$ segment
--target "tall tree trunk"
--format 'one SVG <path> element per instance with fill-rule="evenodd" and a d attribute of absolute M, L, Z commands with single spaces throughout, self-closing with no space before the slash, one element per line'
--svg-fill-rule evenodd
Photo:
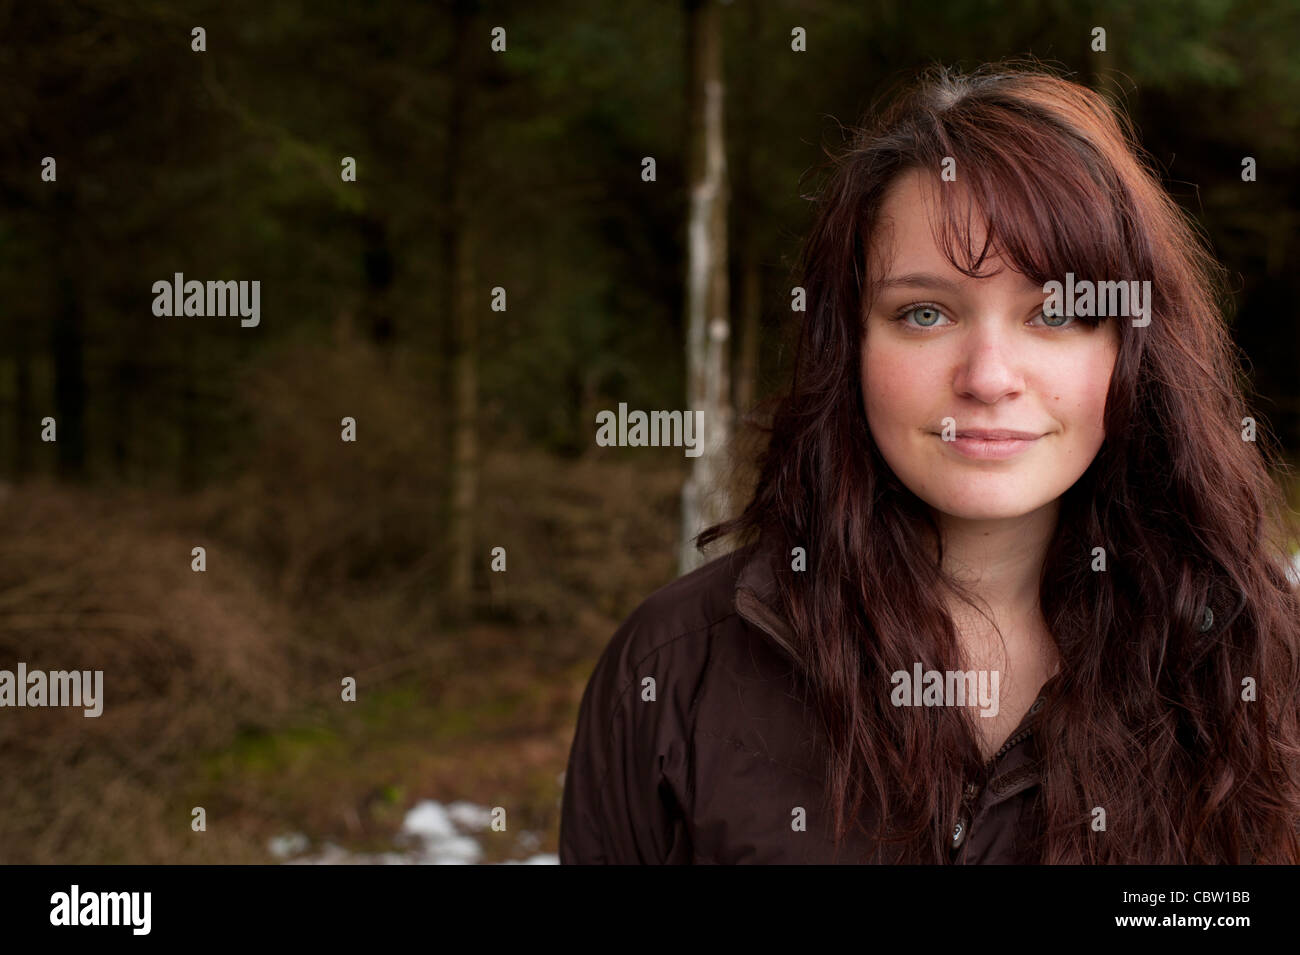
<path fill-rule="evenodd" d="M 448 571 L 444 596 L 448 618 L 461 619 L 470 610 L 476 554 L 475 539 L 478 457 L 477 422 L 477 318 L 487 299 L 474 286 L 469 238 L 468 191 L 464 159 L 466 130 L 473 75 L 470 55 L 483 38 L 471 35 L 475 6 L 472 0 L 457 0 L 454 9 L 453 41 L 455 46 L 447 140 L 443 202 L 446 223 L 443 236 L 448 302 L 451 417 L 451 464 L 448 532 Z"/>
<path fill-rule="evenodd" d="M 15 353 L 14 447 L 13 468 L 14 483 L 20 483 L 32 473 L 34 457 L 34 442 L 39 441 L 39 417 L 36 413 L 33 391 L 33 379 L 31 367 L 33 349 L 30 320 L 24 315 L 19 315 L 13 322 L 13 338 Z"/>
<path fill-rule="evenodd" d="M 114 365 L 109 403 L 112 410 L 110 429 L 110 450 L 113 472 L 118 480 L 124 482 L 129 481 L 132 462 L 130 454 L 130 438 L 132 434 L 132 421 L 133 399 L 138 378 L 134 360 L 126 355 L 119 355 Z"/>
<path fill-rule="evenodd" d="M 202 373 L 201 360 L 196 340 L 198 330 L 203 326 L 191 326 L 182 330 L 188 333 L 183 334 L 179 358 L 181 383 L 177 412 L 180 431 L 179 458 L 177 469 L 178 486 L 183 491 L 193 491 L 200 485 L 202 470 L 201 461 L 205 455 L 206 446 L 201 408 L 199 379 Z"/>
<path fill-rule="evenodd" d="M 53 321 L 51 327 L 51 346 L 54 370 L 54 402 L 57 427 L 57 458 L 60 477 L 67 479 L 84 477 L 86 468 L 84 425 L 85 404 L 84 331 L 85 319 L 84 256 L 77 221 L 77 202 L 74 185 L 60 183 L 54 199 L 54 217 L 52 262 L 55 287 Z"/>
<path fill-rule="evenodd" d="M 365 324 L 370 340 L 387 355 L 396 335 L 391 298 L 394 270 L 394 261 L 386 219 L 381 215 L 369 211 L 358 218 L 363 245 L 363 271 L 365 279 L 364 298 L 362 304 Z"/>
<path fill-rule="evenodd" d="M 755 72 L 744 70 L 737 84 L 737 136 L 735 190 L 737 198 L 736 233 L 740 240 L 739 259 L 740 296 L 738 306 L 740 330 L 734 388 L 736 409 L 741 416 L 749 412 L 757 401 L 762 304 L 757 228 L 760 204 L 755 194 L 752 156 L 757 119 L 755 115 Z M 761 37 L 760 4 L 752 3 L 747 6 L 746 36 L 751 39 L 748 59 L 762 57 L 762 52 L 754 48 L 753 38 Z"/>
<path fill-rule="evenodd" d="M 727 183 L 725 150 L 724 87 L 719 10 L 714 0 L 686 0 L 689 69 L 690 167 L 689 259 L 686 284 L 688 413 L 703 411 L 702 435 L 697 435 L 701 451 L 683 488 L 682 533 L 678 567 L 683 574 L 699 566 L 706 559 L 694 548 L 693 539 L 704 528 L 728 516 L 729 500 L 723 477 L 732 421 L 729 373 L 730 325 L 728 313 L 727 244 Z"/>

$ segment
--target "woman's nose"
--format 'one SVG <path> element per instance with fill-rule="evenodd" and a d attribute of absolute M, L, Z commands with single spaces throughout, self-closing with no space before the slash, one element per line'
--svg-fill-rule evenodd
<path fill-rule="evenodd" d="M 1019 367 L 1020 355 L 1004 324 L 991 321 L 977 322 L 960 343 L 954 385 L 957 391 L 984 402 L 993 402 L 1024 387 Z"/>

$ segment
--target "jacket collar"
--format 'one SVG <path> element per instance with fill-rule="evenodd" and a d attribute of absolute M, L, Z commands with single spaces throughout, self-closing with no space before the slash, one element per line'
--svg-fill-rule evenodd
<path fill-rule="evenodd" d="M 745 547 L 741 553 L 742 566 L 737 579 L 734 604 L 739 615 L 770 638 L 789 657 L 796 659 L 793 631 L 781 612 L 773 563 L 778 557 L 774 550 L 760 541 Z"/>

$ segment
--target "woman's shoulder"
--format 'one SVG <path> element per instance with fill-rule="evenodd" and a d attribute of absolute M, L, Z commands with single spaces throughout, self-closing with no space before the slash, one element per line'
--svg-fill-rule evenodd
<path fill-rule="evenodd" d="M 708 629 L 735 614 L 735 591 L 753 548 L 745 547 L 712 559 L 695 569 L 669 582 L 646 596 L 623 622 L 615 639 L 621 637 L 637 648 L 650 653 L 689 634 Z"/>
<path fill-rule="evenodd" d="M 563 862 L 687 861 L 691 856 L 688 820 L 698 820 L 703 810 L 696 804 L 699 793 L 718 795 L 752 781 L 754 772 L 774 772 L 776 786 L 792 766 L 802 771 L 806 754 L 786 663 L 737 608 L 737 596 L 759 590 L 764 566 L 750 545 L 711 561 L 651 593 L 622 622 L 602 653 L 584 691 L 565 777 L 559 853 Z M 738 791 L 733 802 L 747 798 Z"/>
<path fill-rule="evenodd" d="M 601 653 L 591 679 L 612 694 L 611 704 L 639 690 L 645 697 L 656 695 L 665 679 L 699 676 L 707 663 L 710 645 L 719 634 L 737 626 L 736 588 L 753 549 L 745 547 L 714 559 L 666 584 L 646 596 L 619 625 Z"/>
<path fill-rule="evenodd" d="M 682 810 L 663 798 L 665 790 L 684 800 L 690 771 L 688 751 L 693 725 L 693 707 L 708 668 L 715 632 L 733 616 L 738 556 L 734 553 L 713 560 L 651 593 L 623 620 L 602 652 L 583 693 L 565 777 L 561 818 L 560 855 L 562 862 L 663 862 L 689 852 Z"/>

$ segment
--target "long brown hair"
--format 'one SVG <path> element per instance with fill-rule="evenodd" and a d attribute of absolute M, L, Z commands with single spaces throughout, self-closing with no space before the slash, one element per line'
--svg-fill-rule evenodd
<path fill-rule="evenodd" d="M 958 708 L 891 706 L 889 674 L 920 660 L 927 668 L 955 668 L 960 644 L 940 592 L 963 592 L 941 571 L 942 543 L 934 517 L 885 464 L 866 425 L 861 382 L 862 322 L 879 276 L 870 241 L 885 190 L 906 169 L 938 171 L 950 156 L 986 227 L 986 242 L 973 249 L 968 211 L 941 189 L 943 246 L 954 267 L 975 277 L 992 251 L 1038 283 L 1075 275 L 1152 281 L 1152 321 L 1142 329 L 1121 320 L 1120 347 L 1104 411 L 1105 440 L 1094 462 L 1064 496 L 1040 583 L 1041 610 L 1062 656 L 1059 683 L 1036 731 L 1043 773 L 1043 862 L 1183 863 L 1300 862 L 1300 726 L 1300 603 L 1284 572 L 1292 526 L 1284 495 L 1271 475 L 1287 472 L 1278 448 L 1261 427 L 1258 440 L 1242 440 L 1248 417 L 1235 347 L 1228 334 L 1225 276 L 1198 230 L 1162 187 L 1126 118 L 1100 96 L 1031 62 L 990 65 L 967 75 L 936 67 L 900 92 L 832 160 L 799 265 L 806 297 L 789 390 L 775 401 L 756 489 L 742 513 L 699 534 L 699 548 L 725 536 L 765 540 L 787 558 L 774 566 L 796 656 L 825 732 L 829 808 L 838 844 L 869 799 L 878 812 L 877 845 L 896 847 L 896 861 L 944 861 L 964 782 L 982 772 L 967 713 Z M 1245 606 L 1225 631 L 1208 640 L 1197 624 L 1215 585 L 1239 591 Z M 788 556 L 795 546 L 807 549 L 807 572 L 791 571 Z M 1097 546 L 1108 554 L 1106 573 L 1091 569 Z M 1106 832 L 1090 826 L 1096 806 L 1106 809 Z M 1257 687 L 1257 699 L 1242 700 L 1248 677 Z"/>

